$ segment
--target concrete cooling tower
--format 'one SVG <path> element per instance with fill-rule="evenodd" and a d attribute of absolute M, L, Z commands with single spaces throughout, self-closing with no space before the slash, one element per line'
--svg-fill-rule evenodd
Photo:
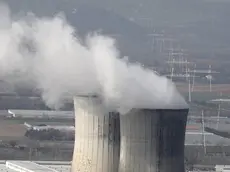
<path fill-rule="evenodd" d="M 134 109 L 124 115 L 120 115 L 121 145 L 119 172 L 184 172 L 184 148 L 185 132 L 188 110 L 189 109 L 173 110 L 158 110 L 138 109 Z"/>
<path fill-rule="evenodd" d="M 74 98 L 75 116 L 75 143 L 71 171 L 74 172 L 118 172 L 119 161 L 120 149 L 120 121 L 118 113 L 109 113 L 103 105 L 101 101 L 98 97 L 94 96 L 78 96 Z"/>

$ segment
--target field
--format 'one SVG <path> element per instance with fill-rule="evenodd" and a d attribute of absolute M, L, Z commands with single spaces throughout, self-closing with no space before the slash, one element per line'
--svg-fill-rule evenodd
<path fill-rule="evenodd" d="M 0 140 L 8 140 L 13 138 L 15 139 L 19 139 L 23 137 L 27 129 L 26 128 L 24 125 L 24 122 L 31 123 L 29 124 L 36 125 L 40 124 L 55 125 L 73 125 L 75 121 L 71 120 L 67 120 L 51 119 L 52 120 L 44 119 L 32 119 L 34 118 L 26 119 L 21 118 L 19 119 L 15 118 L 7 119 L 9 118 L 0 117 Z"/>
<path fill-rule="evenodd" d="M 225 98 L 230 98 L 230 84 L 214 84 L 213 83 L 211 93 L 210 90 L 209 85 L 204 85 L 198 84 L 194 86 L 193 90 L 193 92 L 191 87 L 191 95 L 192 101 L 208 101 L 212 99 Z M 182 95 L 187 99 L 188 99 L 189 93 L 189 88 L 188 84 L 184 83 L 176 83 L 177 88 Z"/>
<path fill-rule="evenodd" d="M 19 123 L 16 123 L 13 121 L 1 119 L 0 122 L 0 140 L 4 139 L 2 138 L 12 137 L 16 137 L 16 138 L 24 136 L 24 135 L 26 131 L 25 125 L 24 127 L 23 124 Z"/>
<path fill-rule="evenodd" d="M 230 84 L 213 84 L 211 88 L 212 88 L 212 92 L 219 93 L 229 93 L 230 96 Z M 193 90 L 195 92 L 210 92 L 210 89 L 209 85 L 199 85 L 201 84 L 197 85 L 195 83 Z M 188 84 L 184 83 L 176 83 L 176 85 L 179 91 L 184 92 L 188 92 L 189 88 Z"/>
<path fill-rule="evenodd" d="M 8 159 L 15 160 L 13 159 L 22 160 L 71 160 L 73 147 L 73 142 L 41 141 L 31 140 L 24 136 L 25 132 L 26 132 L 26 128 L 23 124 L 25 121 L 32 124 L 38 124 L 61 125 L 59 124 L 67 125 L 71 123 L 71 121 L 61 121 L 53 119 L 52 120 L 42 119 L 17 119 L 13 118 L 11 119 L 0 117 L 0 160 Z M 23 149 L 20 147 L 25 147 Z"/>

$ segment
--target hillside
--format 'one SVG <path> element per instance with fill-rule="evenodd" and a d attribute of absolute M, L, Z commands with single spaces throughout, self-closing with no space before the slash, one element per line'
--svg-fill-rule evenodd
<path fill-rule="evenodd" d="M 38 16 L 53 16 L 61 11 L 65 13 L 66 17 L 70 24 L 74 26 L 77 30 L 81 37 L 83 37 L 90 32 L 99 31 L 107 35 L 116 35 L 116 39 L 118 44 L 119 49 L 121 52 L 122 56 L 130 56 L 132 61 L 139 61 L 142 63 L 149 65 L 154 64 L 154 59 L 158 58 L 151 52 L 151 39 L 147 35 L 147 29 L 109 10 L 104 8 L 85 3 L 78 3 L 73 5 L 73 3 L 59 0 L 33 0 L 35 1 L 27 0 L 6 0 L 12 10 L 13 13 L 22 15 L 29 11 L 34 13 Z"/>
<path fill-rule="evenodd" d="M 183 48 L 186 48 L 197 53 L 208 58 L 213 54 L 217 57 L 221 58 L 230 54 L 229 48 L 230 46 L 230 23 L 228 17 L 230 13 L 229 9 L 230 5 L 229 1 L 201 0 L 124 0 L 118 0 L 114 1 L 110 0 L 5 0 L 11 7 L 15 13 L 22 11 L 32 11 L 41 16 L 53 15 L 59 11 L 63 11 L 67 14 L 68 18 L 73 25 L 77 27 L 79 31 L 84 32 L 92 31 L 102 29 L 105 33 L 114 34 L 121 34 L 122 36 L 119 41 L 119 46 L 122 50 L 123 54 L 132 56 L 134 61 L 138 60 L 146 64 L 152 64 L 154 60 L 152 60 L 158 57 L 151 52 L 150 43 L 152 41 L 144 35 L 155 30 L 162 30 L 173 35 L 179 40 Z"/>

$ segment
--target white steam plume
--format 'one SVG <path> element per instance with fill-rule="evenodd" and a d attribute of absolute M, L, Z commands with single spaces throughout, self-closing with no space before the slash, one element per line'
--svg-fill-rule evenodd
<path fill-rule="evenodd" d="M 67 23 L 63 15 L 58 15 L 53 18 L 38 18 L 32 15 L 16 20 L 12 19 L 9 9 L 5 5 L 0 5 L 0 37 L 1 41 L 0 58 L 0 79 L 8 80 L 12 76 L 19 75 L 21 79 L 25 79 L 29 83 L 33 83 L 41 92 L 44 100 L 48 106 L 58 108 L 62 105 L 62 100 L 67 96 L 72 97 L 79 94 L 91 94 L 95 93 L 104 98 L 106 104 L 121 111 L 133 108 L 187 108 L 187 104 L 177 91 L 174 85 L 164 77 L 158 76 L 150 70 L 144 69 L 140 64 L 127 64 L 126 60 L 120 59 L 118 50 L 116 48 L 114 40 L 108 37 L 96 34 L 88 36 L 86 40 L 81 40 L 77 38 L 74 28 Z"/>
<path fill-rule="evenodd" d="M 151 70 L 145 69 L 139 64 L 127 64 L 125 59 L 120 59 L 118 51 L 115 47 L 115 43 L 113 39 L 107 37 L 101 36 L 96 35 L 88 38 L 88 44 L 90 48 L 91 54 L 95 61 L 99 82 L 105 96 L 107 102 L 110 106 L 114 106 L 120 110 L 128 110 L 131 108 L 154 108 L 158 109 L 167 108 L 165 109 L 173 108 L 186 108 L 187 106 L 184 100 L 181 96 L 176 89 L 174 84 L 166 78 L 157 75 L 153 72 Z"/>

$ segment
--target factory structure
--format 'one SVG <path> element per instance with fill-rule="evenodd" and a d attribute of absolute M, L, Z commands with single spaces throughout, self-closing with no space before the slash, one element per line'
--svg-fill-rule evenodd
<path fill-rule="evenodd" d="M 7 113 L 7 117 L 10 118 L 49 118 L 68 119 L 74 119 L 74 112 L 72 111 L 60 111 L 42 110 L 31 110 L 13 109 L 8 109 Z"/>
<path fill-rule="evenodd" d="M 38 131 L 47 130 L 53 129 L 61 131 L 68 131 L 72 132 L 70 131 L 74 132 L 75 131 L 75 127 L 74 126 L 64 125 L 53 125 L 55 126 L 49 125 L 45 125 L 41 126 L 40 124 L 40 126 L 36 125 L 32 125 L 26 122 L 25 121 L 24 125 L 27 129 L 28 130 L 34 130 Z"/>
<path fill-rule="evenodd" d="M 185 134 L 188 109 L 133 109 L 125 114 L 119 114 L 110 110 L 105 106 L 100 98 L 96 96 L 78 96 L 74 98 L 75 116 L 75 141 L 71 172 L 81 172 L 85 171 L 90 172 L 159 172 L 184 172 L 184 150 Z"/>
<path fill-rule="evenodd" d="M 73 158 L 71 162 L 59 162 L 42 162 L 20 161 L 4 161 L 0 166 L 0 171 L 7 172 L 21 171 L 25 172 L 48 171 L 63 172 L 67 171 L 78 172 L 84 171 L 91 172 L 141 172 L 172 172 L 176 171 L 181 172 L 185 172 L 184 161 L 184 146 L 191 147 L 198 147 L 210 151 L 209 147 L 212 147 L 220 142 L 224 145 L 230 145 L 230 139 L 219 136 L 203 130 L 204 125 L 204 121 L 199 122 L 201 117 L 197 116 L 189 116 L 187 120 L 188 109 L 133 109 L 123 115 L 112 111 L 105 106 L 100 98 L 96 96 L 78 96 L 74 98 L 75 116 L 75 126 L 55 126 L 61 130 L 64 127 L 70 128 L 75 131 L 75 144 L 71 143 L 71 149 L 74 148 Z M 228 124 L 223 122 L 230 121 L 222 116 L 219 120 L 219 129 L 223 130 L 228 128 Z M 222 165 L 212 165 L 220 172 L 227 172 L 230 166 Z M 206 127 L 216 128 L 216 123 L 205 123 Z M 217 121 L 216 117 L 204 117 L 202 118 L 206 120 Z M 52 126 L 32 126 L 41 129 L 45 129 Z M 24 123 L 30 127 L 29 123 Z"/>
<path fill-rule="evenodd" d="M 30 161 L 12 160 L 1 160 L 0 163 L 0 171 L 3 172 L 42 172 L 40 171 L 47 172 L 70 172 L 71 170 L 71 162 L 67 161 Z M 215 165 L 213 171 L 208 171 L 211 172 L 229 172 L 230 166 L 228 165 Z M 199 172 L 197 171 L 188 171 L 191 172 Z M 205 172 L 203 171 L 198 171 L 201 172 Z"/>
<path fill-rule="evenodd" d="M 71 162 L 65 161 L 19 161 L 5 160 L 1 160 L 0 163 L 0 171 L 3 172 L 42 172 L 40 171 L 47 172 L 69 172 L 71 168 Z"/>

